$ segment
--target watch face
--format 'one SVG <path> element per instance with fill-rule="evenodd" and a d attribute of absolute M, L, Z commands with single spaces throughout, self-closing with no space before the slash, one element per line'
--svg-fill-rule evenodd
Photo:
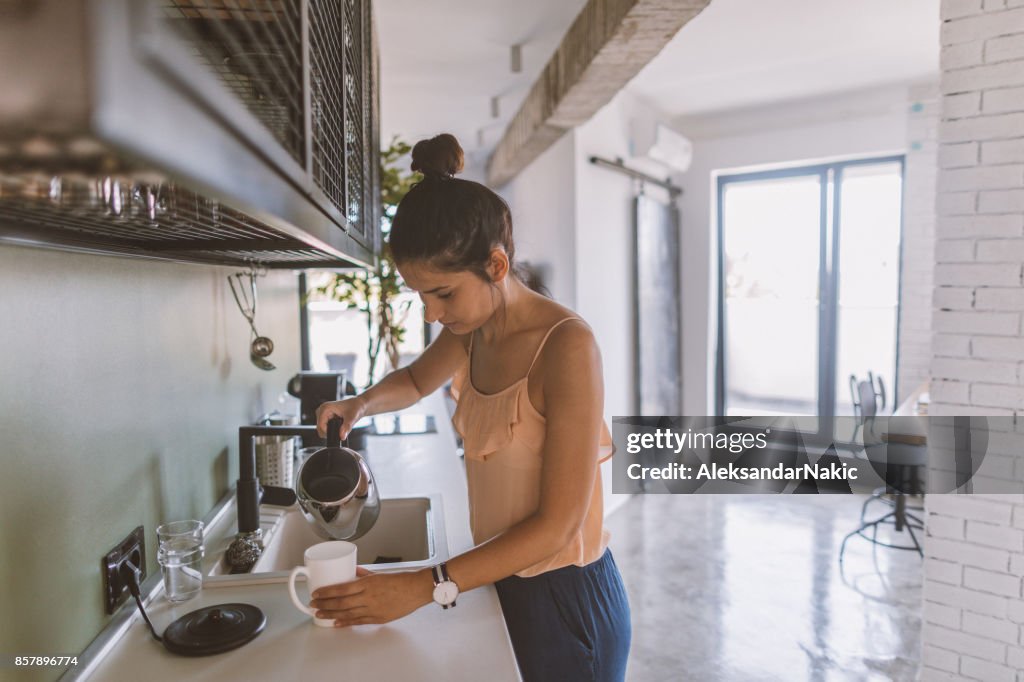
<path fill-rule="evenodd" d="M 458 587 L 451 581 L 440 582 L 434 589 L 433 596 L 435 601 L 441 604 L 446 605 L 453 603 L 456 599 L 458 595 Z"/>

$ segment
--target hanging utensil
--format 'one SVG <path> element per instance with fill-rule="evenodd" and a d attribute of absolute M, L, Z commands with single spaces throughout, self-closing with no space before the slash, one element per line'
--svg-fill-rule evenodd
<path fill-rule="evenodd" d="M 271 339 L 259 334 L 254 324 L 256 312 L 257 298 L 256 277 L 266 273 L 259 273 L 254 266 L 249 272 L 239 272 L 227 277 L 238 308 L 249 324 L 252 333 L 250 347 L 250 360 L 258 368 L 269 371 L 277 368 L 265 358 L 273 352 L 274 345 Z"/>

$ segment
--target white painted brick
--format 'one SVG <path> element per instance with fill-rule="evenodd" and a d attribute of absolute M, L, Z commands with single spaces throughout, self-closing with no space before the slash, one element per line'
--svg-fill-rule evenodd
<path fill-rule="evenodd" d="M 967 633 L 949 630 L 943 627 L 925 623 L 922 627 L 924 642 L 962 654 L 969 654 L 988 661 L 1001 662 L 1005 660 L 1006 644 Z"/>
<path fill-rule="evenodd" d="M 996 359 L 1019 360 L 1024 359 L 1024 338 L 1020 337 L 1009 338 L 989 337 L 979 337 L 971 341 L 971 351 L 973 356 L 978 357 Z"/>
<path fill-rule="evenodd" d="M 941 334 L 935 334 L 932 344 L 932 350 L 936 356 L 967 357 L 971 355 L 971 337 L 967 335 Z M 937 385 L 932 387 L 932 399 L 936 400 L 934 392 Z"/>
<path fill-rule="evenodd" d="M 963 542 L 938 538 L 931 538 L 926 544 L 927 556 L 952 561 L 958 561 L 968 566 L 995 571 L 1007 571 L 1009 566 L 1009 551 L 971 545 Z M 975 608 L 968 604 L 938 601 L 991 615 L 1001 615 L 987 610 Z"/>
<path fill-rule="evenodd" d="M 973 307 L 974 295 L 974 289 L 963 287 L 941 287 L 934 290 L 933 303 L 935 308 L 942 310 L 969 310 Z M 950 258 L 944 258 L 939 262 L 948 262 Z"/>
<path fill-rule="evenodd" d="M 1013 508 L 1012 517 L 1012 525 L 1016 528 L 1024 529 L 1024 506 L 1018 505 Z M 1019 340 L 1024 344 L 1024 338 Z"/>
<path fill-rule="evenodd" d="M 1020 188 L 1024 183 L 1024 165 L 999 165 L 997 166 L 982 166 L 954 169 L 945 169 L 940 172 L 938 179 L 938 191 L 959 191 L 1001 189 Z"/>
<path fill-rule="evenodd" d="M 940 240 L 935 243 L 935 258 L 936 262 L 945 263 L 968 263 L 974 260 L 974 240 L 966 239 L 968 240 Z"/>
<path fill-rule="evenodd" d="M 966 143 L 944 144 L 939 146 L 938 151 L 938 163 L 941 168 L 953 168 L 973 166 L 978 163 L 980 151 L 980 145 L 976 142 L 964 142 Z"/>
<path fill-rule="evenodd" d="M 1024 531 L 1005 526 L 976 521 L 967 521 L 966 532 L 966 539 L 970 542 L 1012 551 L 1017 553 L 1024 552 Z"/>
<path fill-rule="evenodd" d="M 991 237 L 1011 237 L 1024 235 L 1024 216 L 1018 215 L 980 215 L 978 216 L 945 216 L 938 219 L 936 226 L 936 236 L 942 238 Z"/>
<path fill-rule="evenodd" d="M 924 575 L 926 579 L 957 586 L 961 584 L 963 577 L 963 566 L 958 563 L 931 558 L 925 559 L 924 570 Z"/>
<path fill-rule="evenodd" d="M 922 617 L 923 621 L 940 625 L 958 631 L 961 627 L 962 612 L 958 608 L 940 604 L 925 600 L 922 605 Z"/>
<path fill-rule="evenodd" d="M 1020 64 L 1016 61 L 1001 61 L 996 63 L 992 63 L 944 72 L 941 79 L 942 93 L 946 95 L 957 93 L 970 92 L 1024 84 L 1024 76 L 1021 72 Z"/>
<path fill-rule="evenodd" d="M 1007 4 L 1009 8 L 1020 7 L 1024 7 L 1024 0 L 1007 0 Z"/>
<path fill-rule="evenodd" d="M 1013 602 L 1006 597 L 981 593 L 962 587 L 958 587 L 939 583 L 925 582 L 925 601 L 972 612 L 999 618 L 1007 617 L 1008 604 Z"/>
<path fill-rule="evenodd" d="M 1007 603 L 1007 610 L 1006 615 L 1008 619 L 1017 624 L 1024 624 L 1024 600 L 1009 600 Z M 992 615 L 998 616 L 998 614 L 989 614 Z"/>
<path fill-rule="evenodd" d="M 999 490 L 1004 489 L 1009 482 L 1014 480 L 1014 474 L 1017 458 L 997 455 L 989 452 L 981 462 L 972 479 L 976 485 L 976 489 L 982 489 Z M 984 384 L 973 384 L 972 391 L 978 387 Z M 1019 483 L 1013 487 L 1019 488 Z"/>
<path fill-rule="evenodd" d="M 982 0 L 942 0 L 941 4 L 940 15 L 942 21 L 954 19 L 981 13 L 983 9 Z"/>
<path fill-rule="evenodd" d="M 935 285 L 966 286 L 1018 286 L 1021 282 L 1021 266 L 1016 263 L 977 264 L 973 263 L 953 264 L 937 263 L 935 269 Z"/>
<path fill-rule="evenodd" d="M 958 653 L 926 644 L 922 648 L 922 662 L 925 666 L 955 673 L 959 671 L 959 665 L 960 657 Z"/>
<path fill-rule="evenodd" d="M 988 406 L 977 406 L 966 404 L 957 404 L 933 403 L 929 409 L 929 416 L 979 416 L 983 417 L 1002 416 L 1013 418 L 1016 412 L 1011 408 L 1003 408 Z"/>
<path fill-rule="evenodd" d="M 942 49 L 940 55 L 940 67 L 942 71 L 949 71 L 984 64 L 984 51 L 985 41 L 979 40 L 972 42 L 947 46 Z"/>
<path fill-rule="evenodd" d="M 1012 10 L 1003 12 L 975 15 L 949 21 L 943 23 L 941 31 L 941 45 L 948 45 L 966 42 L 1024 31 L 1024 12 Z"/>
<path fill-rule="evenodd" d="M 1017 505 L 1024 505 L 1024 493 L 1018 492 L 1014 493 L 978 492 L 973 492 L 970 497 L 974 499 L 993 502 L 1005 505 L 1012 511 Z M 1013 420 L 1001 420 L 1004 425 L 1010 425 Z M 995 430 L 994 425 L 989 425 L 992 430 L 990 433 L 1000 433 Z M 1017 429 L 1022 433 L 1024 433 L 1024 429 Z"/>
<path fill-rule="evenodd" d="M 1020 162 L 1024 162 L 1024 138 L 1017 139 L 992 141 L 981 143 L 981 159 L 984 164 L 996 164 Z"/>
<path fill-rule="evenodd" d="M 978 242 L 976 256 L 978 261 L 995 262 L 1007 262 L 1024 263 L 1024 238 L 1014 239 L 982 240 Z"/>
<path fill-rule="evenodd" d="M 1024 577 L 1024 554 L 1012 554 L 1010 557 L 1009 573 L 1015 576 Z"/>
<path fill-rule="evenodd" d="M 949 539 L 963 540 L 965 536 L 965 527 L 966 521 L 961 518 L 932 514 L 927 518 L 927 533 L 929 537 L 933 537 Z M 927 561 L 940 561 L 930 557 Z"/>
<path fill-rule="evenodd" d="M 1003 430 L 998 422 L 994 422 L 989 425 L 987 444 L 987 452 L 991 454 L 1007 455 L 1016 457 L 1020 455 L 1024 444 L 1024 437 L 1019 433 L 1012 430 Z M 1012 501 L 1017 497 L 1013 495 L 1000 496 Z M 1013 510 L 1016 512 L 1016 505 Z M 1016 526 L 1016 524 L 1010 524 Z"/>
<path fill-rule="evenodd" d="M 1024 59 L 1024 35 L 1018 34 L 991 38 L 985 42 L 985 47 L 984 54 L 987 62 L 997 62 L 1011 60 Z"/>
<path fill-rule="evenodd" d="M 1003 88 L 984 91 L 983 102 L 983 111 L 986 113 L 1001 113 L 1019 111 L 1024 110 L 1024 88 L 1020 87 L 1014 88 Z M 1024 64 L 1020 64 L 1017 68 L 1024 68 Z"/>
<path fill-rule="evenodd" d="M 939 138 L 941 142 L 955 142 L 978 141 L 1019 137 L 1020 132 L 1024 127 L 1024 113 L 1011 113 L 1007 114 L 988 115 L 947 121 L 943 122 L 939 132 Z M 1017 68 L 1024 75 L 1024 69 Z M 976 67 L 980 68 L 994 68 L 992 67 Z M 998 65 L 1001 69 L 1004 65 Z M 976 69 L 967 69 L 971 71 Z"/>
<path fill-rule="evenodd" d="M 983 9 L 986 11 L 992 11 L 1006 8 L 1006 0 L 983 0 Z"/>
<path fill-rule="evenodd" d="M 1016 682 L 1016 671 L 1004 665 L 990 661 L 980 659 L 965 655 L 961 659 L 960 673 L 969 677 L 986 682 Z"/>
<path fill-rule="evenodd" d="M 1018 189 L 1011 189 L 1007 190 L 1001 190 L 983 191 L 978 194 L 978 213 L 1017 213 L 1024 212 L 1024 190 Z"/>
<path fill-rule="evenodd" d="M 1014 645 L 1018 644 L 1019 630 L 1017 625 L 1005 619 L 999 619 L 972 613 L 964 613 L 963 617 L 962 626 L 963 631 Z"/>
<path fill-rule="evenodd" d="M 982 312 L 934 311 L 932 320 L 937 332 L 970 333 L 974 335 L 995 335 L 1006 336 L 1017 335 L 1020 330 L 1020 314 L 993 312 L 988 313 Z"/>
<path fill-rule="evenodd" d="M 933 378 L 967 381 L 986 381 L 996 384 L 1016 382 L 1016 364 L 1008 362 L 1001 362 L 973 359 L 935 358 L 932 363 L 932 374 Z"/>
<path fill-rule="evenodd" d="M 1024 311 L 1024 288 L 980 288 L 976 290 L 974 305 L 979 310 Z"/>
<path fill-rule="evenodd" d="M 949 381 L 932 378 L 930 392 L 932 401 L 970 403 L 970 384 L 966 382 Z M 959 533 L 952 535 L 944 531 L 935 533 L 936 537 L 963 539 L 963 520 L 955 517 L 947 517 L 935 515 L 929 520 L 929 524 L 936 523 L 943 524 L 945 519 L 951 519 L 959 522 Z"/>
<path fill-rule="evenodd" d="M 977 202 L 978 196 L 976 192 L 944 192 L 937 195 L 936 210 L 939 216 L 967 215 L 976 213 Z"/>
<path fill-rule="evenodd" d="M 1003 497 L 992 499 L 984 498 L 978 495 L 931 494 L 926 499 L 926 503 L 929 513 L 960 517 L 969 520 L 976 520 L 996 524 L 1009 525 L 1011 520 L 1014 507 L 1011 503 L 1002 501 Z"/>
<path fill-rule="evenodd" d="M 958 674 L 929 667 L 923 666 L 920 672 L 920 682 L 963 682 L 965 679 Z"/>
<path fill-rule="evenodd" d="M 1008 666 L 1015 668 L 1019 670 L 1024 670 L 1024 648 L 1017 646 L 1010 646 L 1007 650 L 1007 658 L 1006 662 Z"/>
<path fill-rule="evenodd" d="M 1002 407 L 1008 409 L 1024 408 L 1024 387 L 1005 385 L 973 384 L 971 390 L 971 403 L 980 406 Z"/>
<path fill-rule="evenodd" d="M 976 116 L 982 112 L 982 93 L 975 91 L 948 95 L 944 96 L 942 102 L 942 115 L 944 119 L 958 119 L 967 117 Z"/>

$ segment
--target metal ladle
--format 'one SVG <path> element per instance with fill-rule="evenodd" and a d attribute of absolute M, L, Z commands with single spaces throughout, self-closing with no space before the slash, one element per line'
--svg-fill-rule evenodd
<path fill-rule="evenodd" d="M 274 345 L 271 339 L 260 335 L 255 327 L 254 322 L 256 312 L 257 292 L 255 281 L 258 273 L 255 268 L 247 272 L 239 272 L 227 277 L 234 297 L 240 311 L 248 322 L 252 332 L 252 338 L 250 346 L 250 360 L 258 368 L 268 371 L 276 369 L 275 365 L 264 358 L 273 352 Z M 243 278 L 248 278 L 248 292 Z"/>

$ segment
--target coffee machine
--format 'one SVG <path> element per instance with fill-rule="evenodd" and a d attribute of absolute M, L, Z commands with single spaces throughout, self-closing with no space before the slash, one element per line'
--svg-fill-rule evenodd
<path fill-rule="evenodd" d="M 306 425 L 316 425 L 316 412 L 320 405 L 325 402 L 338 400 L 347 395 L 356 395 L 355 387 L 346 380 L 346 372 L 322 372 L 302 371 L 289 381 L 287 389 L 289 394 L 300 399 L 300 423 Z"/>

